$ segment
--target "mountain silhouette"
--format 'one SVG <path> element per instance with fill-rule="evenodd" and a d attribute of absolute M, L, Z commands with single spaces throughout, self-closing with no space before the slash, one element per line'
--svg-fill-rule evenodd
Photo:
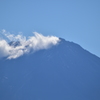
<path fill-rule="evenodd" d="M 86 50 L 84 49 L 79 45 L 72 42 L 67 41 L 61 38 L 59 39 L 61 40 L 58 45 L 52 46 L 51 48 L 44 50 L 40 50 L 36 52 L 28 54 L 26 54 L 16 59 L 13 59 L 9 60 L 5 58 L 0 59 L 0 100 L 100 100 L 100 58 L 92 54 Z"/>

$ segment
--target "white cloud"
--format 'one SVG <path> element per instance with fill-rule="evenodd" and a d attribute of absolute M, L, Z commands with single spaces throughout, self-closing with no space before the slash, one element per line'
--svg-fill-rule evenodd
<path fill-rule="evenodd" d="M 26 53 L 28 53 L 32 50 L 35 51 L 43 49 L 47 49 L 51 47 L 53 45 L 59 44 L 57 43 L 60 41 L 58 37 L 52 36 L 43 36 L 43 35 L 36 32 L 34 32 L 34 36 L 28 37 L 28 39 L 25 38 L 27 37 L 20 35 L 15 36 L 14 34 L 10 34 L 9 32 L 5 32 L 7 31 L 3 29 L 2 32 L 2 34 L 6 36 L 10 41 L 15 41 L 15 44 L 17 40 L 18 41 L 20 42 L 20 45 L 16 46 L 12 45 L 9 45 L 6 40 L 2 39 L 1 41 L 0 39 L 0 57 L 8 57 L 8 59 L 14 59 L 19 57 Z"/>

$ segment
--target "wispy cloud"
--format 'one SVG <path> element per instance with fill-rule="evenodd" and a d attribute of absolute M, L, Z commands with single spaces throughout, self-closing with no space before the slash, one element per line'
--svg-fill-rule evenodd
<path fill-rule="evenodd" d="M 10 34 L 10 33 L 3 29 L 1 32 L 2 34 L 6 36 L 6 38 L 7 38 L 11 41 L 16 41 L 14 42 L 19 41 L 20 43 L 20 45 L 16 46 L 12 45 L 8 45 L 10 44 L 4 39 L 1 39 L 0 42 L 0 57 L 8 57 L 8 59 L 14 59 L 19 57 L 23 55 L 24 54 L 28 53 L 32 50 L 35 51 L 43 49 L 47 49 L 54 45 L 58 44 L 59 40 L 60 41 L 58 37 L 52 36 L 43 36 L 43 35 L 36 32 L 32 32 L 34 33 L 34 35 L 30 37 L 29 36 L 27 40 L 26 37 L 21 35 L 17 35 L 15 36 L 14 34 Z"/>

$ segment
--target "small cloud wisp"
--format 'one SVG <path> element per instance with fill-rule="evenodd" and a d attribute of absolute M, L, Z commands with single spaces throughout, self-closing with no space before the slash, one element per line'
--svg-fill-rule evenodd
<path fill-rule="evenodd" d="M 12 34 L 11 34 L 5 30 L 3 29 L 1 33 L 7 37 L 5 38 L 7 38 L 11 41 L 13 41 L 13 43 L 16 43 L 16 41 L 19 41 L 19 45 L 15 46 L 14 45 L 10 45 L 5 39 L 0 39 L 0 58 L 3 57 L 7 57 L 9 59 L 15 59 L 23 55 L 28 53 L 32 50 L 33 52 L 36 51 L 43 49 L 47 49 L 54 45 L 58 44 L 59 40 L 60 41 L 58 37 L 52 36 L 43 36 L 43 35 L 36 32 L 32 32 L 34 33 L 34 36 L 28 37 L 28 39 L 25 38 L 27 37 L 20 35 L 16 35 L 16 36 Z"/>

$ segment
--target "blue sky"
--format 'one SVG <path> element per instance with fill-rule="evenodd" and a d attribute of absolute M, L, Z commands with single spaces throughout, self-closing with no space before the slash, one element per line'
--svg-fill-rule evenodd
<path fill-rule="evenodd" d="M 69 41 L 72 41 L 79 44 L 84 48 L 100 57 L 100 0 L 7 0 L 0 0 L 0 30 L 5 29 L 10 32 L 12 32 L 15 34 L 17 34 L 19 32 L 23 32 L 24 35 L 28 36 L 32 35 L 32 31 L 36 31 L 43 34 L 44 35 L 52 35 L 64 38 Z"/>

